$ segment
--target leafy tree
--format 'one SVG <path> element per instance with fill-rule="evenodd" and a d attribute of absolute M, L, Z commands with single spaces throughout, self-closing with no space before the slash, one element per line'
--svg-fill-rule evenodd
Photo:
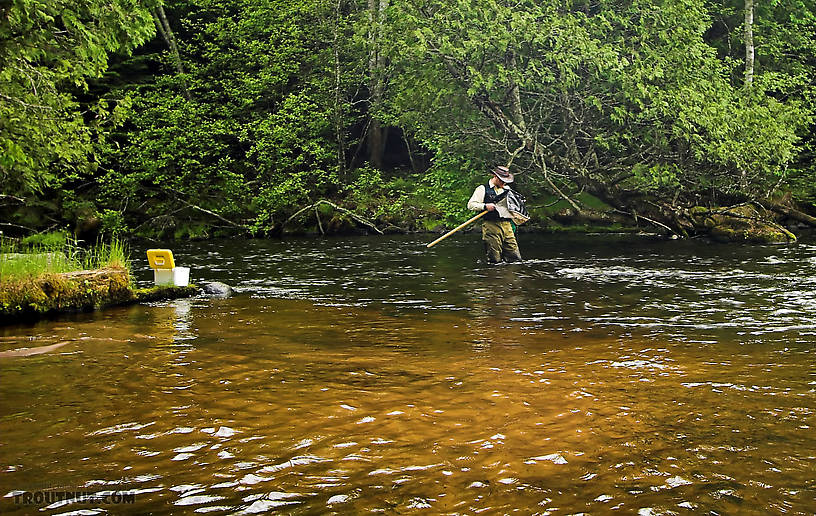
<path fill-rule="evenodd" d="M 127 98 L 116 104 L 105 98 L 84 99 L 89 79 L 100 77 L 108 68 L 109 56 L 114 53 L 128 53 L 151 36 L 154 29 L 148 10 L 137 0 L 47 0 L 10 0 L 0 5 L 0 182 L 5 199 L 36 201 L 36 194 L 55 190 L 67 182 L 95 170 L 94 143 L 102 139 L 112 127 L 120 123 L 128 107 Z"/>
<path fill-rule="evenodd" d="M 475 0 L 450 3 L 408 1 L 393 5 L 391 55 L 398 80 L 393 81 L 392 109 L 437 153 L 472 154 L 485 161 L 513 161 L 517 169 L 529 171 L 527 182 L 540 184 L 580 208 L 571 193 L 586 189 L 625 212 L 647 210 L 644 194 L 659 192 L 661 199 L 698 202 L 716 195 L 759 195 L 778 181 L 778 173 L 796 156 L 797 132 L 805 120 L 798 107 L 730 85 L 731 63 L 718 59 L 714 49 L 703 40 L 710 19 L 701 0 L 674 1 L 648 0 L 585 2 L 560 1 L 554 2 Z"/>
<path fill-rule="evenodd" d="M 355 6 L 312 0 L 300 1 L 196 0 L 166 4 L 166 16 L 178 41 L 178 56 L 170 49 L 146 56 L 164 63 L 152 81 L 124 88 L 134 97 L 134 116 L 128 131 L 109 155 L 112 171 L 105 179 L 107 198 L 151 199 L 141 214 L 142 224 L 173 229 L 183 216 L 202 216 L 202 212 L 216 215 L 222 220 L 237 220 L 250 231 L 274 231 L 285 215 L 301 204 L 340 190 L 345 164 L 350 101 L 347 94 L 349 70 L 366 64 L 359 58 L 351 62 L 347 56 L 354 51 L 353 26 L 347 21 L 356 11 Z"/>
<path fill-rule="evenodd" d="M 816 37 L 816 4 L 811 0 L 774 0 L 766 2 L 748 2 L 744 0 L 721 0 L 716 2 L 712 1 L 706 5 L 714 24 L 706 32 L 706 40 L 716 48 L 720 57 L 725 60 L 737 62 L 744 48 L 753 47 L 754 59 L 752 88 L 754 95 L 767 95 L 798 107 L 800 111 L 807 115 L 810 121 L 800 132 L 803 139 L 801 145 L 802 151 L 785 172 L 785 180 L 792 188 L 797 197 L 813 204 L 816 194 L 814 177 L 816 170 L 813 165 L 814 131 L 812 117 L 816 109 Z M 753 4 L 753 22 L 751 30 L 747 32 L 746 14 L 751 3 Z M 733 66 L 732 71 L 732 80 L 735 84 L 740 81 L 739 73 L 744 73 L 742 66 Z M 753 44 L 745 39 L 750 35 Z"/>
<path fill-rule="evenodd" d="M 393 224 L 407 203 L 436 215 L 461 216 L 463 198 L 488 167 L 498 162 L 511 163 L 527 193 L 555 193 L 579 211 L 588 191 L 622 211 L 677 228 L 683 206 L 764 197 L 776 189 L 792 186 L 799 199 L 816 200 L 812 166 L 816 8 L 812 0 L 556 0 L 552 2 L 491 0 L 295 0 L 150 0 L 78 1 L 6 0 L 0 8 L 0 208 L 12 224 L 44 227 L 44 214 L 60 219 L 94 218 L 107 229 L 167 236 L 207 236 L 217 225 L 257 233 L 275 233 L 301 206 L 328 198 Z M 417 141 L 435 157 L 431 172 L 414 185 L 405 171 L 388 170 L 386 142 L 401 127 L 414 173 L 423 169 L 416 157 Z M 367 158 L 370 168 L 353 170 Z"/>

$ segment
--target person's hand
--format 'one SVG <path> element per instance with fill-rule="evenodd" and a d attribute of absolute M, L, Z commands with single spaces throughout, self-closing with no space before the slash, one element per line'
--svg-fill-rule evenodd
<path fill-rule="evenodd" d="M 488 211 L 493 211 L 496 209 L 495 204 L 489 203 L 490 204 L 485 204 L 485 209 Z"/>

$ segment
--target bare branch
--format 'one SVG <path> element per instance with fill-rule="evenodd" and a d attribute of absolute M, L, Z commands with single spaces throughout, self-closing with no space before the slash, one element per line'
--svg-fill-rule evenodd
<path fill-rule="evenodd" d="M 284 226 L 301 214 L 311 209 L 317 209 L 318 206 L 322 204 L 326 204 L 337 210 L 347 214 L 358 222 L 372 229 L 379 234 L 383 234 L 383 232 L 379 229 L 370 221 L 345 208 L 343 208 L 327 200 L 320 200 L 297 211 L 281 225 Z"/>

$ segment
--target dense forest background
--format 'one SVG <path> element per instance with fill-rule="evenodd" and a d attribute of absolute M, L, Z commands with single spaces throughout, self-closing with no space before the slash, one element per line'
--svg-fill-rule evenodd
<path fill-rule="evenodd" d="M 688 214 L 747 202 L 801 215 L 804 221 L 816 202 L 814 115 L 816 104 L 816 1 L 810 0 L 567 0 L 538 1 L 454 0 L 0 0 L 0 230 L 11 236 L 69 227 L 80 236 L 125 234 L 159 238 L 202 238 L 229 234 L 276 235 L 288 230 L 341 231 L 361 226 L 379 230 L 427 230 L 464 221 L 466 200 L 495 164 L 510 164 L 535 216 L 598 211 L 647 222 L 676 234 L 694 232 Z"/>

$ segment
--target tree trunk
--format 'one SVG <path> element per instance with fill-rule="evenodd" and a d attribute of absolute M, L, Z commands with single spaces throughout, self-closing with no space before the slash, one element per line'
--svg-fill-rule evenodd
<path fill-rule="evenodd" d="M 793 208 L 769 201 L 760 201 L 760 204 L 767 209 L 771 210 L 797 221 L 816 227 L 816 218 Z"/>
<path fill-rule="evenodd" d="M 180 78 L 181 82 L 182 93 L 187 100 L 192 100 L 184 76 L 184 71 L 175 36 L 170 26 L 165 12 L 161 4 L 156 7 L 154 14 L 154 21 L 158 30 L 171 52 L 176 71 Z"/>
<path fill-rule="evenodd" d="M 339 43 L 339 28 L 341 17 L 342 0 L 337 0 L 335 7 L 335 19 L 333 25 L 333 52 L 335 73 L 334 110 L 335 133 L 337 145 L 337 160 L 338 172 L 345 183 L 347 179 L 346 168 L 346 151 L 345 130 L 343 122 L 344 109 L 343 109 L 341 93 L 342 84 L 341 75 L 341 67 Z"/>
<path fill-rule="evenodd" d="M 508 50 L 506 57 L 506 62 L 511 73 L 509 82 L 509 93 L 510 111 L 514 122 L 522 132 L 527 132 L 527 128 L 524 115 L 522 110 L 522 106 L 519 87 L 512 74 L 516 70 L 517 64 L 517 59 L 514 51 Z"/>
<path fill-rule="evenodd" d="M 401 129 L 403 140 L 405 144 L 409 158 L 411 169 L 415 174 L 421 172 L 415 159 L 414 155 L 412 151 L 410 140 L 405 128 Z"/>
<path fill-rule="evenodd" d="M 752 85 L 754 74 L 754 69 L 755 51 L 753 37 L 753 27 L 754 9 L 753 0 L 745 0 L 745 10 L 744 14 L 745 18 L 744 28 L 745 46 L 745 87 L 747 88 Z"/>
<path fill-rule="evenodd" d="M 369 128 L 368 137 L 369 162 L 375 169 L 383 169 L 386 138 L 386 129 L 382 125 L 376 118 L 372 118 Z"/>
<path fill-rule="evenodd" d="M 368 0 L 370 28 L 369 35 L 369 85 L 370 93 L 369 112 L 370 122 L 368 130 L 367 139 L 369 154 L 369 162 L 377 169 L 382 169 L 387 133 L 387 128 L 383 126 L 377 116 L 382 106 L 384 90 L 384 58 L 380 50 L 383 25 L 385 21 L 386 13 L 390 0 Z"/>

